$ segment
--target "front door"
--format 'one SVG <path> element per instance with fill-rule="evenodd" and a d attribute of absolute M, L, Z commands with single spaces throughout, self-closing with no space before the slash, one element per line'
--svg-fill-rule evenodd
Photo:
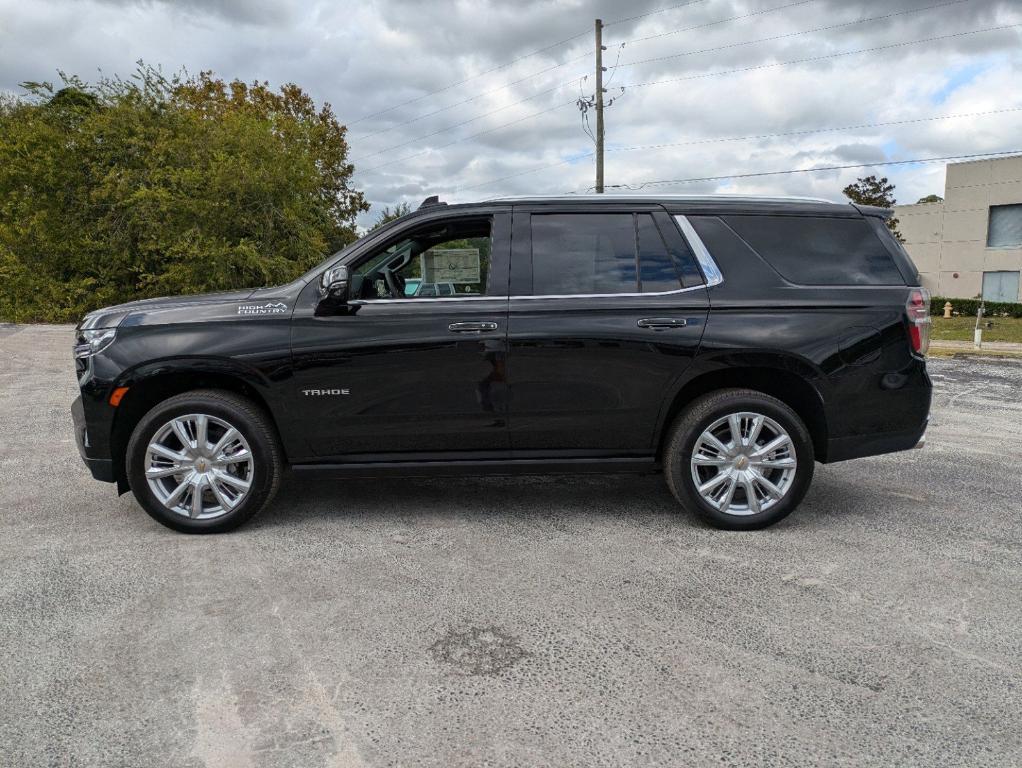
<path fill-rule="evenodd" d="M 562 210 L 515 208 L 509 328 L 512 450 L 515 456 L 647 457 L 653 454 L 657 420 L 668 396 L 697 351 L 708 313 L 707 291 L 692 253 L 674 222 L 661 207 L 617 209 L 604 205 L 590 211 L 580 206 Z"/>
<path fill-rule="evenodd" d="M 378 247 L 353 257 L 348 264 L 351 275 L 347 312 L 316 317 L 316 285 L 306 288 L 293 320 L 293 394 L 300 432 L 307 437 L 311 460 L 340 461 L 455 459 L 468 452 L 497 459 L 508 456 L 506 368 L 508 251 L 510 240 L 510 214 L 502 211 L 431 217 L 400 230 Z"/>

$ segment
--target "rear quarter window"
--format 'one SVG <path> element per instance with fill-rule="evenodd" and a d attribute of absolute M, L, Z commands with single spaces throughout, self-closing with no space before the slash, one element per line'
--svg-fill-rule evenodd
<path fill-rule="evenodd" d="M 727 224 L 784 278 L 792 283 L 806 285 L 905 285 L 904 280 L 886 247 L 864 219 L 793 216 L 772 216 L 738 215 L 723 217 Z"/>

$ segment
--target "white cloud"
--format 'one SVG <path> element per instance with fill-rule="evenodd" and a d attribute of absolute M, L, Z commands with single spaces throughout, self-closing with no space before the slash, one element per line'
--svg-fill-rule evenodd
<path fill-rule="evenodd" d="M 644 14 L 671 3 L 667 0 L 479 2 L 463 0 L 348 2 L 57 0 L 30 3 L 0 0 L 0 89 L 16 91 L 20 81 L 54 79 L 59 68 L 89 78 L 97 72 L 128 74 L 140 58 L 167 71 L 211 69 L 223 76 L 299 83 L 349 123 L 358 182 L 376 206 L 419 201 L 430 193 L 464 201 L 504 194 L 551 193 L 585 189 L 593 184 L 592 158 L 563 162 L 593 151 L 573 101 L 579 94 L 578 79 L 592 71 L 592 19 Z M 627 88 L 607 114 L 607 163 L 608 185 L 1017 149 L 1022 111 L 816 133 L 815 129 L 899 122 L 950 114 L 969 114 L 1022 106 L 1017 90 L 1022 62 L 1020 27 L 723 75 L 710 74 L 1021 23 L 1022 9 L 1012 0 L 862 0 L 858 2 L 775 0 L 705 0 L 606 27 L 607 66 L 621 59 L 610 86 Z M 942 164 L 819 172 L 663 187 L 664 191 L 808 194 L 838 199 L 842 187 L 864 173 L 882 173 L 896 182 L 900 201 L 942 190 Z M 940 4 L 944 6 L 859 24 L 852 22 Z M 503 67 L 511 60 L 572 36 L 570 41 Z M 791 133 L 736 142 L 722 138 Z M 685 145 L 626 151 L 622 148 L 662 144 Z M 635 84 L 659 80 L 675 82 L 634 88 Z M 791 36 L 824 26 L 834 29 Z M 591 94 L 592 76 L 582 86 Z"/>

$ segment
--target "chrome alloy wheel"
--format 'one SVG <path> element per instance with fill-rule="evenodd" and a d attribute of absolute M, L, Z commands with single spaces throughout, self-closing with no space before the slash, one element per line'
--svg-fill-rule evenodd
<path fill-rule="evenodd" d="M 750 412 L 738 412 L 723 417 L 713 422 L 696 440 L 691 457 L 691 473 L 697 492 L 712 507 L 726 514 L 744 516 L 758 514 L 771 508 L 783 499 L 792 486 L 796 475 L 797 461 L 793 441 L 785 430 L 775 421 L 761 414 Z"/>
<path fill-rule="evenodd" d="M 146 448 L 145 461 L 145 476 L 151 491 L 167 510 L 192 519 L 213 519 L 227 514 L 242 502 L 251 487 L 254 470 L 253 457 L 248 443 L 240 431 L 222 419 L 204 414 L 189 414 L 176 417 L 156 431 Z"/>

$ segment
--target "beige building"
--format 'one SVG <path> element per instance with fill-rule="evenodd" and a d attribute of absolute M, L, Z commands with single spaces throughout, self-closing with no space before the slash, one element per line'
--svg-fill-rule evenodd
<path fill-rule="evenodd" d="M 971 298 L 981 296 L 990 301 L 1019 301 L 1022 266 L 1022 155 L 995 159 L 949 164 L 946 173 L 946 185 L 943 202 L 896 206 L 895 210 L 906 247 L 922 276 L 923 284 L 936 296 Z"/>

